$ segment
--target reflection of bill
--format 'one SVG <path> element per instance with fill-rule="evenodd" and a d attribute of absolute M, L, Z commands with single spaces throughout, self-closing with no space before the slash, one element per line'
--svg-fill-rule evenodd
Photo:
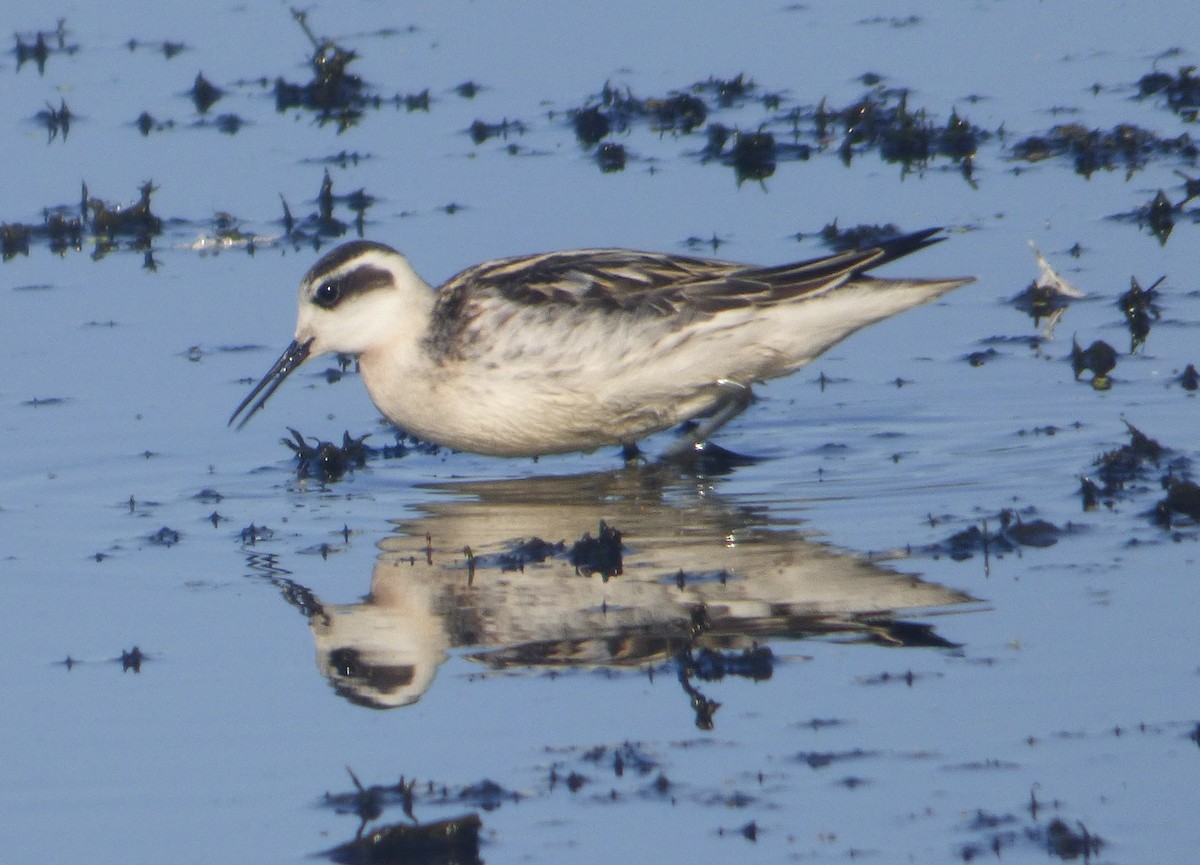
<path fill-rule="evenodd" d="M 366 601 L 349 605 L 325 605 L 310 597 L 307 606 L 320 668 L 340 695 L 358 704 L 386 709 L 414 703 L 429 687 L 449 647 L 476 647 L 469 657 L 491 667 L 648 667 L 671 659 L 701 723 L 704 703 L 695 681 L 726 674 L 768 678 L 771 654 L 761 644 L 770 639 L 830 635 L 898 645 L 949 646 L 928 627 L 896 620 L 897 611 L 951 607 L 973 600 L 968 596 L 804 538 L 793 526 L 772 521 L 766 507 L 719 497 L 711 479 L 686 478 L 656 467 L 577 476 L 436 485 L 415 518 L 397 520 L 396 533 L 381 542 Z M 596 533 L 601 520 L 622 532 L 620 577 L 583 576 L 570 550 L 584 533 Z"/>

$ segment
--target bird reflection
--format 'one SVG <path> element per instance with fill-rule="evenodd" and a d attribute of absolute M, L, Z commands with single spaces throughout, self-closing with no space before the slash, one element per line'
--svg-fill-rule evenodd
<path fill-rule="evenodd" d="M 380 542 L 367 597 L 354 604 L 326 604 L 276 569 L 271 578 L 310 622 L 319 667 L 339 695 L 359 705 L 389 709 L 414 703 L 427 691 L 450 648 L 467 647 L 466 657 L 488 668 L 636 668 L 654 674 L 671 663 L 700 727 L 710 727 L 719 704 L 701 692 L 701 684 L 730 676 L 770 679 L 774 661 L 768 641 L 819 636 L 897 646 L 952 647 L 929 626 L 897 619 L 900 610 L 942 611 L 972 602 L 972 597 L 804 537 L 795 522 L 771 515 L 769 503 L 719 494 L 719 482 L 659 465 L 584 475 L 434 484 L 413 516 L 395 520 L 394 532 Z M 617 539 L 618 575 L 600 574 L 581 561 L 580 542 L 606 532 Z"/>

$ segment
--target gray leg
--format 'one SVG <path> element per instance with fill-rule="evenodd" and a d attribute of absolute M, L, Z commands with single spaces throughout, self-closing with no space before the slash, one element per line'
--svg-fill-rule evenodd
<path fill-rule="evenodd" d="M 750 386 L 730 380 L 717 381 L 718 399 L 711 414 L 686 436 L 668 448 L 663 454 L 664 458 L 674 458 L 701 448 L 714 433 L 745 410 L 753 400 L 753 394 Z"/>

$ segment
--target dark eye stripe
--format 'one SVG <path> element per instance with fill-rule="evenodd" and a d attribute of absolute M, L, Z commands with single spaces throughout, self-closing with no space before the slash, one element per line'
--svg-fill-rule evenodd
<path fill-rule="evenodd" d="M 314 291 L 313 302 L 322 308 L 331 309 L 352 296 L 392 285 L 392 277 L 389 271 L 380 268 L 364 265 L 339 276 L 322 281 Z"/>

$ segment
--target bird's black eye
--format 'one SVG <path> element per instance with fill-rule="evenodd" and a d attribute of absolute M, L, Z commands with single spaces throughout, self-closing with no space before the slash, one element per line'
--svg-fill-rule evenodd
<path fill-rule="evenodd" d="M 341 286 L 336 282 L 330 280 L 319 285 L 314 292 L 313 301 L 319 306 L 326 309 L 331 309 L 338 303 L 341 298 Z"/>

